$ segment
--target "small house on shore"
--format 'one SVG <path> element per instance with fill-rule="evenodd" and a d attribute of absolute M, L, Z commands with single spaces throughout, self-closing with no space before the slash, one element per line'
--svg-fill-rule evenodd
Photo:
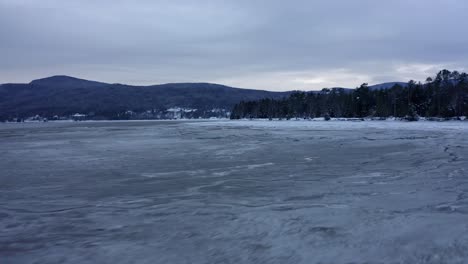
<path fill-rule="evenodd" d="M 82 121 L 86 119 L 87 115 L 78 113 L 77 113 L 73 115 L 72 114 L 72 119 L 75 121 Z"/>

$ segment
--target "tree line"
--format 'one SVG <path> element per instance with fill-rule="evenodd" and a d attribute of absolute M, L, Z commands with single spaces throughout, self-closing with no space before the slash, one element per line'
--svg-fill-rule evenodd
<path fill-rule="evenodd" d="M 370 89 L 367 82 L 352 90 L 339 88 L 335 89 L 324 89 L 318 92 L 295 92 L 286 98 L 277 100 L 273 99 L 265 99 L 254 101 L 243 101 L 235 105 L 231 112 L 231 119 L 252 118 L 290 118 L 341 117 L 352 118 L 375 117 L 398 117 L 416 120 L 419 116 L 426 117 L 439 117 L 446 118 L 460 116 L 468 116 L 468 74 L 456 71 L 442 70 L 434 77 L 428 77 L 424 83 L 411 81 L 404 85 L 396 84 L 392 87 L 387 89 Z"/>

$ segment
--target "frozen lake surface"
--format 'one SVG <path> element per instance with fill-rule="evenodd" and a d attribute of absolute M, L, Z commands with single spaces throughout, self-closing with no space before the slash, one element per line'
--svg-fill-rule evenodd
<path fill-rule="evenodd" d="M 149 121 L 145 122 L 105 122 L 0 124 L 0 263 L 292 263 L 468 263 L 468 122 L 384 122 L 240 121 L 180 122 Z"/>

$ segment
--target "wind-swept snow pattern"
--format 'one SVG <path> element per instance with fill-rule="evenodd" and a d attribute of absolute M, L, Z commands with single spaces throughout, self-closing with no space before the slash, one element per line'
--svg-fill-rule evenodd
<path fill-rule="evenodd" d="M 468 122 L 426 122 L 372 121 L 356 122 L 334 121 L 200 121 L 88 122 L 0 124 L 0 263 L 363 263 L 468 263 Z"/>

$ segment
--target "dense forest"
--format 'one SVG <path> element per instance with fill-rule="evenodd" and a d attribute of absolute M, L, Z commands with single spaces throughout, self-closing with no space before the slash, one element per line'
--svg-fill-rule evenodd
<path fill-rule="evenodd" d="M 338 117 L 356 118 L 371 117 L 399 117 L 411 120 L 416 120 L 420 117 L 447 117 L 468 116 L 468 75 L 457 71 L 441 70 L 434 78 L 430 77 L 426 79 L 425 83 L 410 81 L 405 85 L 397 84 L 387 89 L 372 89 L 365 83 L 353 90 L 343 89 L 324 89 L 318 92 L 296 92 L 284 99 L 265 99 L 254 101 L 244 101 L 235 105 L 231 114 L 231 119 L 250 118 L 291 118 Z"/>

